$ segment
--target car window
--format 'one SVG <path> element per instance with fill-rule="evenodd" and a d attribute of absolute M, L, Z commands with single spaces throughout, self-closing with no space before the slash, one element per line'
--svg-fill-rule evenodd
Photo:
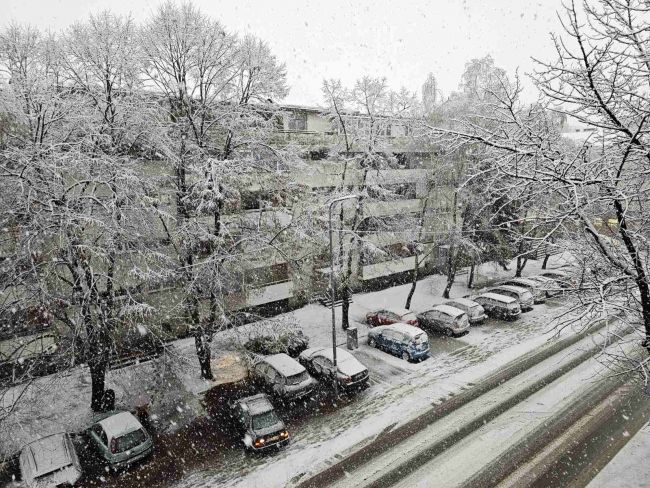
<path fill-rule="evenodd" d="M 257 415 L 252 418 L 252 426 L 253 430 L 257 430 L 267 428 L 280 423 L 280 420 L 275 411 L 272 410 L 267 412 Z"/>
<path fill-rule="evenodd" d="M 385 339 L 390 340 L 392 341 L 397 340 L 397 336 L 395 332 L 396 331 L 389 330 L 385 330 L 387 331 L 383 331 L 382 335 Z"/>
<path fill-rule="evenodd" d="M 100 424 L 95 424 L 92 428 L 93 431 L 104 445 L 108 446 L 108 441 L 107 436 L 102 427 Z"/>
<path fill-rule="evenodd" d="M 138 429 L 138 430 L 125 434 L 121 436 L 116 439 L 116 447 L 115 452 L 120 453 L 136 447 L 145 442 L 146 438 L 146 434 L 142 429 Z"/>

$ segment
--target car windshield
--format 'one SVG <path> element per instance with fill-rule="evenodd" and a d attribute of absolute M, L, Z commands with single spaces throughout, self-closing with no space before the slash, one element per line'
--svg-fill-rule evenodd
<path fill-rule="evenodd" d="M 252 429 L 257 430 L 264 429 L 277 424 L 281 421 L 276 414 L 275 411 L 271 410 L 258 415 L 252 417 Z"/>
<path fill-rule="evenodd" d="M 117 438 L 116 441 L 116 452 L 119 453 L 126 451 L 135 447 L 143 443 L 146 439 L 146 434 L 142 429 L 138 429 L 138 430 L 131 432 Z"/>
<path fill-rule="evenodd" d="M 296 385 L 308 379 L 308 373 L 305 371 L 302 372 L 288 377 L 286 383 L 289 385 Z"/>

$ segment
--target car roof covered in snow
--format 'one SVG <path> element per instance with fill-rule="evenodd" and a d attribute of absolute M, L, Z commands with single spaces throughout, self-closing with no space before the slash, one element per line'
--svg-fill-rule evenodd
<path fill-rule="evenodd" d="M 129 412 L 123 411 L 109 416 L 98 422 L 102 426 L 108 437 L 119 437 L 142 428 L 142 426 L 135 416 Z"/>
<path fill-rule="evenodd" d="M 304 367 L 291 357 L 284 353 L 273 354 L 275 355 L 264 356 L 263 361 L 271 365 L 272 367 L 286 376 L 292 376 L 301 373 L 305 371 Z"/>
<path fill-rule="evenodd" d="M 466 312 L 462 310 L 453 306 L 444 304 L 440 304 L 433 307 L 434 308 L 431 309 L 440 311 L 452 317 L 456 317 L 465 313 Z"/>
<path fill-rule="evenodd" d="M 460 297 L 462 298 L 454 298 L 447 302 L 446 304 L 453 306 L 454 303 L 462 305 L 468 307 L 474 307 L 479 306 L 481 305 L 476 302 L 468 298 L 464 298 Z"/>
<path fill-rule="evenodd" d="M 493 292 L 498 293 L 498 290 L 505 290 L 515 292 L 519 294 L 526 293 L 530 293 L 528 292 L 530 291 L 525 288 L 511 285 L 500 285 L 489 289 L 490 292 Z"/>
<path fill-rule="evenodd" d="M 33 463 L 33 473 L 29 473 L 35 478 L 44 475 L 69 465 L 73 462 L 72 454 L 69 450 L 69 446 L 66 442 L 66 434 L 62 433 L 57 433 L 34 441 L 24 447 L 23 451 L 31 458 L 29 463 Z"/>
<path fill-rule="evenodd" d="M 375 331 L 390 330 L 394 330 L 405 334 L 411 337 L 414 337 L 422 333 L 425 333 L 421 328 L 399 322 L 393 324 L 380 326 L 372 328 L 369 332 Z"/>
<path fill-rule="evenodd" d="M 410 310 L 404 308 L 386 307 L 387 308 L 382 308 L 382 310 L 386 310 L 395 314 L 401 317 L 402 317 L 408 314 L 414 313 Z"/>
<path fill-rule="evenodd" d="M 495 292 L 487 292 L 477 296 L 477 298 L 479 297 L 483 297 L 488 298 L 509 304 L 517 301 L 515 298 L 503 295 L 501 295 Z"/>
<path fill-rule="evenodd" d="M 544 275 L 562 277 L 567 277 L 569 276 L 567 272 L 557 269 L 549 269 L 541 271 L 540 275 Z"/>
<path fill-rule="evenodd" d="M 307 349 L 301 353 L 301 356 L 308 358 L 312 357 L 317 356 L 323 357 L 333 361 L 333 352 L 331 347 L 316 347 Z M 337 361 L 342 361 L 350 358 L 355 359 L 354 356 L 347 351 L 337 346 Z"/>
<path fill-rule="evenodd" d="M 248 412 L 252 415 L 258 415 L 275 409 L 273 406 L 267 395 L 263 393 L 254 395 L 238 400 L 238 402 L 246 406 Z"/>
<path fill-rule="evenodd" d="M 526 286 L 530 286 L 534 287 L 536 284 L 534 281 L 528 278 L 519 277 L 517 278 L 511 278 L 507 280 L 504 280 L 503 283 L 509 283 L 507 282 L 525 284 Z"/>

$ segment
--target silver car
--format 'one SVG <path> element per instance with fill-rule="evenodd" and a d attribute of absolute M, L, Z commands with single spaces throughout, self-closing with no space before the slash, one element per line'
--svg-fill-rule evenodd
<path fill-rule="evenodd" d="M 507 285 L 514 286 L 526 289 L 530 291 L 533 296 L 534 302 L 535 304 L 544 303 L 546 300 L 546 293 L 543 287 L 542 287 L 534 280 L 526 278 L 512 278 L 507 280 L 500 283 L 502 285 Z"/>
<path fill-rule="evenodd" d="M 467 313 L 460 309 L 454 307 L 447 304 L 435 306 L 431 309 L 422 313 L 418 314 L 418 320 L 421 328 L 426 329 L 435 329 L 443 333 L 448 336 L 464 334 L 469 331 L 470 326 Z"/>
<path fill-rule="evenodd" d="M 532 310 L 534 301 L 532 293 L 526 289 L 517 286 L 505 285 L 496 286 L 485 291 L 514 298 L 518 301 L 522 312 L 524 312 Z"/>
<path fill-rule="evenodd" d="M 20 470 L 23 480 L 28 487 L 33 488 L 57 487 L 68 485 L 72 486 L 78 481 L 82 473 L 81 467 L 73 444 L 68 433 L 58 433 L 40 439 L 24 446 L 19 457 Z"/>
<path fill-rule="evenodd" d="M 136 417 L 132 413 L 125 411 L 114 411 L 100 414 L 96 417 L 96 421 L 87 431 L 89 438 L 103 459 L 107 462 L 110 467 L 115 469 L 133 464 L 147 457 L 152 454 L 154 447 L 152 439 Z"/>
<path fill-rule="evenodd" d="M 456 298 L 445 302 L 445 304 L 459 309 L 464 311 L 467 313 L 470 325 L 481 323 L 487 318 L 484 308 L 478 303 L 468 298 Z"/>
<path fill-rule="evenodd" d="M 253 366 L 252 376 L 255 383 L 269 393 L 284 401 L 293 401 L 310 395 L 316 386 L 316 382 L 302 365 L 294 359 L 284 353 L 280 353 L 263 357 L 260 361 Z"/>
<path fill-rule="evenodd" d="M 345 389 L 360 389 L 367 386 L 369 377 L 368 369 L 351 354 L 346 350 L 336 347 L 337 359 L 336 377 L 339 386 Z M 333 355 L 333 351 L 331 347 L 319 347 L 315 348 L 310 348 L 302 352 L 299 357 L 300 363 L 315 377 L 326 383 L 331 382 L 334 375 Z"/>

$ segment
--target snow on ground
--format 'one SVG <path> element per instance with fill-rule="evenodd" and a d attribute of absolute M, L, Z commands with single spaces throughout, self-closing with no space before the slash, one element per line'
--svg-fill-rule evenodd
<path fill-rule="evenodd" d="M 637 432 L 614 457 L 593 479 L 587 486 L 587 488 L 609 488 L 613 487 L 622 488 L 640 488 L 647 487 L 650 479 L 650 465 L 647 461 L 647 457 L 650 450 L 650 422 Z"/>
<path fill-rule="evenodd" d="M 364 339 L 368 329 L 362 322 L 367 311 L 386 306 L 403 307 L 411 284 L 407 284 L 375 292 L 355 294 L 350 317 L 358 328 L 361 347 L 353 353 L 370 369 L 372 386 L 350 404 L 330 414 L 312 417 L 300 430 L 291 447 L 273 459 L 274 470 L 279 470 L 276 480 L 283 485 L 286 479 L 371 437 L 388 426 L 417 413 L 420 401 L 426 407 L 501 365 L 546 341 L 551 327 L 554 304 L 538 306 L 515 324 L 496 322 L 475 328 L 461 339 L 431 338 L 431 359 L 415 365 L 367 347 Z M 132 408 L 140 392 L 146 392 L 152 399 L 151 411 L 160 431 L 172 430 L 203 414 L 196 394 L 213 385 L 242 374 L 243 364 L 228 348 L 265 324 L 254 323 L 221 332 L 213 340 L 213 362 L 217 379 L 214 383 L 201 381 L 192 338 L 175 341 L 166 355 L 156 360 L 108 372 L 107 387 L 115 389 L 118 407 Z M 37 379 L 28 384 L 12 388 L 0 396 L 0 407 L 8 409 L 19 396 L 21 400 L 2 422 L 0 430 L 0 455 L 10 455 L 32 440 L 54 432 L 79 432 L 89 425 L 90 376 L 87 367 L 80 366 L 64 373 Z M 329 309 L 317 304 L 311 304 L 283 316 L 297 323 L 310 338 L 310 346 L 331 346 L 331 318 Z M 441 297 L 446 277 L 434 274 L 419 281 L 410 309 L 419 312 L 443 301 Z M 234 463 L 235 469 L 224 470 L 221 462 L 217 469 L 232 482 L 237 482 L 240 468 L 250 472 L 265 461 L 245 458 L 238 453 L 231 454 L 244 462 Z M 496 278 L 513 275 L 488 262 L 478 269 L 478 282 L 485 284 Z M 452 297 L 469 295 L 465 276 L 459 276 L 451 292 Z M 538 273 L 540 262 L 532 261 L 527 265 L 524 275 Z M 560 255 L 550 260 L 549 267 L 562 265 L 565 261 Z M 338 345 L 345 345 L 345 336 L 338 326 Z M 259 474 L 268 481 L 266 468 Z M 210 473 L 201 473 L 197 479 L 204 479 Z M 337 310 L 337 323 L 340 324 L 340 306 Z M 301 451 L 300 460 L 293 458 L 297 451 Z"/>

